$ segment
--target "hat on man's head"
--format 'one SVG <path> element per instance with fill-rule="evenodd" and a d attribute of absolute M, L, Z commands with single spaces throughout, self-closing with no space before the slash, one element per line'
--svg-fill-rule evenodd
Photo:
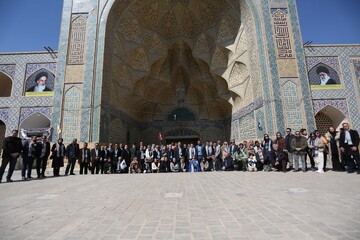
<path fill-rule="evenodd" d="M 316 73 L 319 74 L 322 72 L 327 73 L 325 74 L 329 74 L 329 72 L 328 68 L 323 66 L 319 66 L 316 70 Z"/>
<path fill-rule="evenodd" d="M 36 83 L 41 77 L 46 76 L 44 77 L 48 78 L 48 73 L 46 72 L 39 72 L 36 76 L 34 80 L 35 80 Z"/>

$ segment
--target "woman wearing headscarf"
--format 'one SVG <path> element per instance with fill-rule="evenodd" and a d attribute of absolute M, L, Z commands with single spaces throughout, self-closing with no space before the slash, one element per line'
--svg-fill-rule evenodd
<path fill-rule="evenodd" d="M 51 150 L 52 152 L 52 156 L 53 162 L 52 160 L 52 165 L 54 176 L 60 176 L 59 171 L 60 173 L 60 167 L 63 167 L 64 165 L 65 150 L 65 146 L 63 143 L 63 139 L 61 138 L 59 138 L 57 142 L 53 145 Z"/>
<path fill-rule="evenodd" d="M 329 127 L 328 131 L 325 135 L 326 138 L 329 143 L 329 155 L 331 158 L 332 163 L 333 171 L 342 171 L 342 167 L 340 162 L 339 147 L 340 132 L 336 131 L 334 127 L 332 126 L 330 127 Z"/>

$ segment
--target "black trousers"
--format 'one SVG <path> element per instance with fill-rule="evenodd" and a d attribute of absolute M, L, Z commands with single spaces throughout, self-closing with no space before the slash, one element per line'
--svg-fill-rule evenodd
<path fill-rule="evenodd" d="M 60 171 L 60 167 L 54 167 L 53 170 L 53 175 L 55 176 L 59 176 L 60 174 L 59 175 Z"/>
<path fill-rule="evenodd" d="M 100 168 L 101 174 L 104 174 L 105 168 L 105 162 L 104 161 L 100 161 Z"/>
<path fill-rule="evenodd" d="M 315 163 L 314 158 L 309 151 L 308 154 L 305 155 L 305 165 L 306 169 L 308 168 L 307 163 L 307 157 L 309 157 L 311 166 L 311 168 L 315 168 Z"/>
<path fill-rule="evenodd" d="M 94 174 L 94 173 L 99 174 L 100 168 L 100 162 L 99 160 L 95 160 L 92 164 L 92 166 L 91 173 Z"/>
<path fill-rule="evenodd" d="M 10 180 L 14 171 L 16 165 L 17 159 L 17 158 L 8 157 L 4 157 L 2 160 L 2 164 L 0 168 L 0 180 L 1 180 L 5 171 L 5 169 L 8 163 L 10 163 L 10 164 L 7 176 L 7 180 Z"/>
<path fill-rule="evenodd" d="M 213 169 L 213 161 L 210 157 L 208 160 L 209 166 L 206 170 L 207 171 L 212 171 Z"/>
<path fill-rule="evenodd" d="M 70 158 L 69 157 L 68 162 L 66 169 L 65 174 L 68 174 L 69 172 L 70 169 L 70 174 L 73 174 L 74 169 L 76 162 L 76 158 Z"/>
<path fill-rule="evenodd" d="M 326 171 L 327 155 L 329 154 L 326 152 L 324 152 L 324 164 L 323 171 Z"/>
<path fill-rule="evenodd" d="M 345 151 L 344 157 L 346 165 L 347 165 L 347 172 L 354 172 L 356 169 L 356 164 L 358 168 L 357 171 L 360 172 L 360 156 L 358 151 L 352 151 L 350 147 L 348 148 L 346 148 Z"/>
<path fill-rule="evenodd" d="M 340 162 L 339 155 L 338 153 L 332 153 L 332 158 L 331 156 L 333 169 L 335 171 L 342 171 L 342 167 Z"/>
<path fill-rule="evenodd" d="M 84 174 L 82 173 L 87 174 L 88 172 L 88 163 L 86 162 L 81 162 L 80 165 L 80 174 Z"/>
<path fill-rule="evenodd" d="M 23 159 L 22 170 L 21 175 L 22 173 L 22 177 L 25 177 L 26 173 L 27 170 L 27 177 L 29 178 L 31 177 L 32 167 L 34 162 L 34 158 L 32 157 L 24 157 Z"/>
<path fill-rule="evenodd" d="M 47 164 L 47 158 L 43 157 L 44 158 L 40 158 L 40 157 L 36 159 L 36 165 L 37 173 L 38 177 L 43 176 L 45 176 L 45 172 Z"/>
<path fill-rule="evenodd" d="M 222 159 L 216 159 L 215 162 L 215 170 L 218 171 L 222 170 L 222 165 L 223 167 L 222 163 Z"/>

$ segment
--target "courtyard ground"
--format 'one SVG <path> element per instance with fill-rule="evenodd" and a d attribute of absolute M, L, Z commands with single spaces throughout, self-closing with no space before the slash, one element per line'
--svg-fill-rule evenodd
<path fill-rule="evenodd" d="M 95 239 L 221 239 L 360 239 L 360 175 L 328 171 L 324 174 L 295 172 L 260 172 L 256 173 L 242 172 L 222 172 L 162 174 L 81 175 L 62 177 L 49 177 L 43 180 L 21 181 L 20 171 L 14 171 L 14 183 L 0 183 L 0 240 L 15 239 Z"/>

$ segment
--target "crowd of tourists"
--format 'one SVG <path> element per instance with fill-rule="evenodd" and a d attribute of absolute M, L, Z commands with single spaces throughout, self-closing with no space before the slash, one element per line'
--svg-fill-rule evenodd
<path fill-rule="evenodd" d="M 6 167 L 10 162 L 7 179 L 10 183 L 18 156 L 22 156 L 22 167 L 21 174 L 24 181 L 32 178 L 32 167 L 35 160 L 37 178 L 45 178 L 45 172 L 49 157 L 52 161 L 53 175 L 60 176 L 60 167 L 64 167 L 64 160 L 68 159 L 64 175 L 75 175 L 74 170 L 76 162 L 80 165 L 80 174 L 150 173 L 171 172 L 237 171 L 277 171 L 285 173 L 289 171 L 300 171 L 304 172 L 311 170 L 323 174 L 326 170 L 326 162 L 331 161 L 333 171 L 345 171 L 360 174 L 359 135 L 357 131 L 350 128 L 348 123 L 344 123 L 338 132 L 331 126 L 323 136 L 318 130 L 308 134 L 307 129 L 301 129 L 293 134 L 291 129 L 287 127 L 285 137 L 279 131 L 273 140 L 266 133 L 261 141 L 244 141 L 238 144 L 234 142 L 209 141 L 186 144 L 179 142 L 166 145 L 159 144 L 145 145 L 141 142 L 130 147 L 126 144 L 118 143 L 100 146 L 97 142 L 91 150 L 85 142 L 81 149 L 76 139 L 66 147 L 61 137 L 51 147 L 45 135 L 40 140 L 34 137 L 29 141 L 22 141 L 17 137 L 18 131 L 14 130 L 11 136 L 4 139 L 0 180 L 1 180 Z M 309 159 L 310 167 L 307 160 Z"/>

